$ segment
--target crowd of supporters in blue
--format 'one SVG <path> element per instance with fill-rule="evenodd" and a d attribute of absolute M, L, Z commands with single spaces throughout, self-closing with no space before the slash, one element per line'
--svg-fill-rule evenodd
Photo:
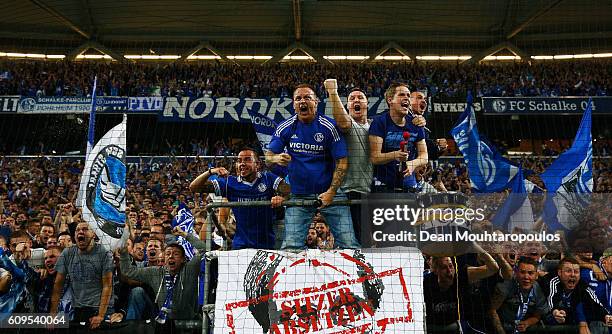
<path fill-rule="evenodd" d="M 277 174 L 284 172 L 262 168 L 264 157 L 252 149 L 241 149 L 236 160 L 226 158 L 209 160 L 194 158 L 141 161 L 130 166 L 127 177 L 126 223 L 129 227 L 127 246 L 111 253 L 104 249 L 74 203 L 78 191 L 82 162 L 71 160 L 2 158 L 0 164 L 0 316 L 14 313 L 65 311 L 73 320 L 94 329 L 133 320 L 153 319 L 159 331 L 175 331 L 173 320 L 199 319 L 197 278 L 205 240 L 212 240 L 215 249 L 253 248 L 264 244 L 268 248 L 354 248 L 357 241 L 347 231 L 356 232 L 350 224 L 340 226 L 336 217 L 351 218 L 348 209 L 327 207 L 330 201 L 345 198 L 336 179 L 337 169 L 348 156 L 340 121 L 312 114 L 316 99 L 311 88 L 299 85 L 293 96 L 297 116 L 279 125 L 265 157 L 266 162 L 283 166 L 295 159 L 301 166 L 289 165 L 289 186 Z M 587 235 L 570 241 L 571 249 L 550 248 L 539 242 L 516 244 L 511 242 L 476 245 L 465 255 L 450 257 L 423 255 L 427 270 L 424 275 L 427 332 L 456 332 L 513 333 L 536 329 L 554 332 L 607 333 L 612 325 L 612 227 L 609 222 L 610 207 L 608 199 L 593 202 L 587 224 L 579 226 Z M 414 165 L 413 173 L 403 178 L 398 175 L 399 185 L 419 192 L 471 191 L 465 164 L 440 160 L 434 164 Z M 203 209 L 208 202 L 237 199 L 260 200 L 263 192 L 276 208 L 270 217 L 283 218 L 282 202 L 290 194 L 292 198 L 321 200 L 321 208 L 288 208 L 284 213 L 285 229 L 302 226 L 284 235 L 262 226 L 260 221 L 269 211 L 249 215 L 241 209 L 218 210 L 211 216 Z M 606 193 L 612 190 L 612 165 L 609 157 L 594 158 L 594 192 Z M 191 209 L 195 218 L 195 234 L 188 234 L 171 224 L 182 202 Z M 551 159 L 522 157 L 523 167 L 542 172 Z M 193 259 L 187 262 L 184 249 L 176 242 L 178 236 L 184 236 L 199 251 Z M 324 149 L 336 162 L 308 160 L 298 155 Z M 414 114 L 408 127 L 418 133 L 413 148 L 426 139 L 421 124 Z M 407 100 L 411 93 L 402 85 L 392 88 L 390 101 Z M 488 218 L 475 228 L 492 231 L 491 216 L 501 201 L 489 207 Z M 366 134 L 377 136 L 378 127 L 386 126 L 383 113 Z M 406 166 L 420 158 L 420 149 L 403 156 Z M 437 160 L 444 150 L 439 142 L 436 155 L 430 150 L 429 161 Z M 386 74 L 401 79 L 405 69 Z M 398 163 L 393 157 L 391 168 L 396 174 Z M 467 74 L 454 67 L 457 77 Z M 327 69 L 321 67 L 319 75 L 325 77 Z M 108 66 L 104 65 L 54 65 L 59 66 Z M 143 76 L 139 81 L 145 88 L 147 81 Z M 214 68 L 222 72 L 228 68 L 219 66 Z M 231 89 L 220 94 L 234 95 Z M 231 71 L 257 71 L 237 68 Z M 320 173 L 318 178 L 303 177 Z M 209 300 L 214 300 L 214 285 Z M 393 110 L 408 109 L 398 105 Z M 461 82 L 448 85 L 461 87 Z M 301 120 L 309 117 L 311 124 Z M 577 89 L 582 85 L 567 85 Z M 590 245 L 586 240 L 598 240 Z M 212 235 L 205 233 L 210 226 Z"/>
<path fill-rule="evenodd" d="M 483 266 L 481 256 L 439 257 L 426 257 L 428 270 L 425 275 L 424 288 L 429 332 L 455 332 L 459 307 L 462 311 L 462 325 L 480 329 L 487 333 L 495 333 L 489 311 L 493 295 L 502 301 L 498 310 L 507 334 L 512 332 L 517 309 L 521 304 L 513 284 L 525 284 L 528 294 L 523 296 L 529 305 L 526 318 L 537 317 L 553 332 L 572 332 L 580 322 L 604 321 L 604 313 L 612 311 L 609 299 L 612 279 L 612 254 L 610 250 L 586 251 L 574 254 L 577 261 L 565 259 L 559 266 L 559 250 L 549 250 L 541 243 L 519 245 L 509 242 L 489 251 L 495 258 L 493 269 Z M 0 304 L 2 312 L 49 312 L 57 261 L 65 248 L 74 247 L 77 225 L 83 221 L 80 211 L 72 204 L 77 192 L 82 165 L 77 162 L 48 160 L 44 158 L 28 160 L 3 158 L 0 163 L 0 247 L 2 254 L 0 274 Z M 232 233 L 215 228 L 212 236 L 206 236 L 206 211 L 202 208 L 214 198 L 189 192 L 189 181 L 210 166 L 231 166 L 233 161 L 220 159 L 215 161 L 181 159 L 162 163 L 144 161 L 130 169 L 127 214 L 132 230 L 128 246 L 131 264 L 138 268 L 164 266 L 164 249 L 175 241 L 170 224 L 178 202 L 185 202 L 195 215 L 195 230 L 200 239 L 211 238 L 218 249 L 230 249 Z M 108 311 L 108 318 L 115 321 L 142 320 L 156 317 L 163 302 L 156 294 L 158 286 L 152 287 L 140 281 L 122 279 L 119 263 L 120 254 L 116 253 L 115 260 L 107 269 L 113 271 L 113 309 Z M 333 247 L 333 238 L 323 217 L 316 215 L 306 243 L 311 248 L 329 249 Z M 458 178 L 467 185 L 464 165 L 442 164 L 439 169 L 442 181 L 448 189 L 461 190 L 456 184 Z M 595 160 L 595 190 L 610 192 L 612 167 L 609 160 Z M 611 208 L 599 207 L 596 218 L 600 225 L 592 227 L 591 233 L 605 233 L 603 240 L 610 246 L 612 231 L 609 221 Z M 70 295 L 60 304 L 70 313 Z M 535 167 L 545 164 L 541 159 L 525 161 Z M 14 292 L 21 293 L 13 302 L 8 301 Z M 236 223 L 231 216 L 216 219 L 229 219 L 229 226 Z M 22 254 L 21 261 L 15 261 L 15 254 Z M 457 290 L 462 295 L 459 304 L 456 297 Z M 562 309 L 565 315 L 554 318 Z M 562 328 L 555 325 L 575 325 Z M 569 285 L 572 289 L 560 289 Z"/>
<path fill-rule="evenodd" d="M 96 62 L 40 61 L 0 61 L 0 95 L 49 96 L 86 96 L 91 93 L 93 75 L 98 75 L 98 96 L 190 96 L 197 97 L 206 95 L 216 97 L 290 97 L 293 87 L 304 82 L 312 84 L 319 96 L 325 91 L 320 78 L 329 77 L 337 78 L 341 84 L 338 89 L 341 96 L 346 96 L 352 88 L 359 87 L 369 96 L 380 97 L 391 82 L 399 81 L 408 83 L 412 87 L 426 91 L 434 98 L 457 97 L 464 98 L 469 88 L 478 96 L 609 96 L 612 91 L 610 60 L 600 60 L 537 62 L 530 65 L 526 63 L 468 65 L 452 63 L 351 64 L 343 63 L 332 65 L 309 64 L 258 66 L 240 66 L 229 64 L 149 64 L 141 63 L 127 64 Z"/>

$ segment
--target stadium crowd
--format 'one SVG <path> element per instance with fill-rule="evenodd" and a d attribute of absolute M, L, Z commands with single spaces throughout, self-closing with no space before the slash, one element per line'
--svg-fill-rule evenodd
<path fill-rule="evenodd" d="M 49 96 L 87 96 L 91 91 L 93 76 L 98 75 L 98 96 L 160 96 L 267 97 L 290 97 L 293 87 L 302 82 L 311 83 L 319 96 L 326 91 L 320 81 L 321 77 L 333 77 L 343 84 L 337 88 L 342 96 L 346 96 L 353 87 L 361 88 L 369 96 L 380 97 L 391 82 L 400 81 L 427 92 L 433 97 L 450 97 L 465 98 L 468 88 L 479 96 L 606 96 L 611 94 L 612 67 L 609 60 L 595 60 L 524 63 L 468 65 L 452 63 L 440 63 L 360 64 L 340 63 L 333 65 L 305 64 L 280 64 L 268 66 L 248 65 L 187 63 L 183 64 L 152 64 L 140 63 L 126 64 L 85 61 L 76 62 L 60 61 L 16 61 L 6 60 L 0 62 L 0 95 Z"/>
<path fill-rule="evenodd" d="M 361 222 L 353 207 L 331 206 L 332 201 L 358 198 L 370 192 L 390 192 L 433 193 L 451 191 L 471 193 L 467 167 L 460 162 L 446 163 L 439 159 L 447 149 L 445 139 L 429 139 L 424 132 L 425 123 L 423 95 L 396 84 L 385 92 L 390 111 L 368 122 L 366 94 L 360 90 L 350 90 L 346 111 L 339 101 L 337 81 L 326 81 L 322 86 L 334 107 L 334 119 L 316 114 L 316 89 L 299 85 L 293 94 L 296 115 L 279 125 L 264 155 L 254 148 L 240 148 L 236 158 L 206 159 L 199 158 L 144 160 L 131 164 L 126 177 L 126 217 L 129 235 L 126 245 L 111 253 L 96 241 L 96 236 L 75 205 L 83 163 L 69 160 L 3 158 L 0 162 L 0 314 L 66 311 L 77 324 L 81 322 L 94 329 L 129 320 L 154 319 L 158 331 L 174 331 L 174 320 L 198 319 L 198 277 L 205 239 L 214 241 L 214 249 L 273 248 L 289 249 L 320 248 L 359 248 Z M 428 332 L 467 332 L 472 329 L 487 333 L 515 333 L 537 328 L 554 332 L 606 333 L 612 325 L 612 253 L 609 199 L 594 201 L 586 222 L 578 227 L 587 234 L 568 238 L 569 248 L 557 250 L 539 242 L 471 245 L 466 254 L 453 257 L 425 254 L 428 269 L 423 278 Z M 611 160 L 594 159 L 594 191 L 610 192 Z M 210 216 L 203 206 L 225 199 L 232 201 L 270 200 L 272 207 L 218 209 Z M 194 234 L 172 225 L 183 203 L 194 213 Z M 552 159 L 523 157 L 523 166 L 540 174 Z M 477 229 L 493 231 L 491 216 L 504 199 L 502 194 L 491 202 L 488 217 Z M 287 198 L 318 201 L 318 207 L 282 207 Z M 190 261 L 177 241 L 178 236 L 186 238 L 198 252 Z M 405 130 L 417 135 L 389 140 L 387 131 L 401 133 Z M 276 220 L 283 220 L 284 234 L 273 227 Z M 211 221 L 212 236 L 206 233 Z M 542 185 L 536 176 L 532 182 Z"/>

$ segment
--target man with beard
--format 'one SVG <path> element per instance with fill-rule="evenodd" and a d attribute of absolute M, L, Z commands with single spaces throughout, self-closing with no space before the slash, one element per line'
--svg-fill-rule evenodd
<path fill-rule="evenodd" d="M 329 227 L 323 218 L 319 216 L 319 217 L 315 216 L 315 229 L 317 233 L 318 241 L 318 248 L 324 250 L 328 250 L 333 249 L 334 245 L 334 236 L 330 232 Z"/>
<path fill-rule="evenodd" d="M 394 83 L 385 91 L 385 98 L 390 111 L 374 118 L 369 130 L 370 160 L 374 164 L 375 192 L 415 192 L 416 181 L 413 173 L 417 167 L 427 164 L 428 156 L 424 130 L 423 128 L 413 124 L 413 119 L 423 117 L 411 114 L 410 92 L 406 84 Z"/>
<path fill-rule="evenodd" d="M 55 267 L 62 251 L 60 247 L 54 246 L 56 247 L 50 247 L 45 251 L 44 258 L 44 268 L 47 274 L 36 283 L 36 291 L 35 293 L 37 297 L 36 308 L 36 312 L 41 313 L 49 313 L 50 309 L 50 304 L 55 280 L 57 272 Z M 58 308 L 58 312 L 66 313 L 70 320 L 73 315 L 72 302 L 72 293 L 69 287 L 69 280 L 66 278 L 62 291 Z"/>
<path fill-rule="evenodd" d="M 75 227 L 76 245 L 66 249 L 61 254 L 56 265 L 56 275 L 51 302 L 51 314 L 57 314 L 60 296 L 64 288 L 65 279 L 68 275 L 71 280 L 70 284 L 73 294 L 73 305 L 75 312 L 74 321 L 88 323 L 90 329 L 97 329 L 102 323 L 106 316 L 110 316 L 113 310 L 112 289 L 113 261 L 112 253 L 105 250 L 103 246 L 96 243 L 94 239 L 95 233 L 86 222 L 81 222 Z"/>
<path fill-rule="evenodd" d="M 272 173 L 265 171 L 259 172 L 259 158 L 253 150 L 244 148 L 238 155 L 236 162 L 236 168 L 238 176 L 229 175 L 228 171 L 222 167 L 214 168 L 202 174 L 191 183 L 190 189 L 195 192 L 212 192 L 227 199 L 232 202 L 238 201 L 242 202 L 271 200 L 271 207 L 238 207 L 231 209 L 236 218 L 236 231 L 232 240 L 232 248 L 236 250 L 246 248 L 273 249 L 275 241 L 273 227 L 275 216 L 273 208 L 280 206 L 289 193 L 289 187 L 281 178 Z M 211 174 L 217 176 L 210 181 Z"/>
<path fill-rule="evenodd" d="M 156 332 L 172 332 L 174 328 L 174 322 L 168 320 L 181 319 L 198 319 L 197 300 L 198 278 L 200 270 L 201 256 L 195 256 L 188 262 L 183 247 L 177 244 L 169 244 L 164 251 L 164 267 L 137 268 L 131 265 L 131 261 L 126 248 L 120 249 L 120 268 L 122 276 L 141 282 L 150 287 L 156 292 L 155 302 L 160 310 L 156 318 Z M 174 230 L 174 234 L 183 237 L 201 252 L 205 250 L 205 243 L 190 233 L 186 233 L 177 226 Z"/>
<path fill-rule="evenodd" d="M 497 285 L 492 297 L 489 312 L 491 318 L 495 329 L 495 333 L 500 334 L 522 332 L 535 325 L 539 322 L 541 318 L 550 311 L 546 303 L 546 298 L 536 280 L 538 275 L 536 262 L 532 258 L 522 257 L 517 263 L 513 279 L 502 282 Z"/>
<path fill-rule="evenodd" d="M 578 325 L 580 334 L 589 333 L 588 328 L 588 320 L 596 320 L 605 322 L 612 318 L 598 301 L 593 290 L 580 280 L 580 264 L 575 258 L 565 258 L 560 261 L 556 276 L 550 277 L 545 277 L 544 290 L 547 295 L 548 306 L 553 311 L 547 315 L 546 322 L 551 325 Z"/>
<path fill-rule="evenodd" d="M 317 232 L 315 228 L 311 227 L 308 229 L 308 233 L 306 241 L 306 247 L 309 249 L 317 249 L 319 241 Z"/>
<path fill-rule="evenodd" d="M 323 115 L 317 114 L 318 99 L 313 88 L 308 85 L 303 84 L 297 86 L 293 93 L 293 106 L 296 114 L 278 125 L 269 145 L 270 151 L 266 152 L 266 163 L 288 166 L 292 198 L 300 200 L 320 200 L 322 205 L 318 208 L 329 224 L 336 241 L 336 246 L 343 249 L 353 249 L 360 247 L 356 239 L 349 208 L 345 206 L 328 206 L 335 200 L 346 200 L 346 195 L 337 193 L 343 182 L 348 168 L 347 147 L 336 126 L 335 121 Z M 281 249 L 302 249 L 313 217 L 318 209 L 313 207 L 288 207 L 285 216 L 285 237 Z"/>
<path fill-rule="evenodd" d="M 370 191 L 371 182 L 373 171 L 373 167 L 369 157 L 369 152 L 368 133 L 370 125 L 367 118 L 368 108 L 368 102 L 365 93 L 358 88 L 354 88 L 349 94 L 347 104 L 348 113 L 344 108 L 338 95 L 336 79 L 327 79 L 324 83 L 326 89 L 329 95 L 328 103 L 332 104 L 332 110 L 334 118 L 340 130 L 344 133 L 347 144 L 347 148 L 351 155 L 348 164 L 347 174 L 341 189 L 342 192 L 346 193 L 348 199 L 365 199 L 364 195 L 367 195 Z M 353 226 L 357 239 L 361 241 L 361 205 L 351 205 L 350 209 Z"/>

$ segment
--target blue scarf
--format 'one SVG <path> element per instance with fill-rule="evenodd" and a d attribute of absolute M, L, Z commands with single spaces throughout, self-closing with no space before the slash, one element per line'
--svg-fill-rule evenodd
<path fill-rule="evenodd" d="M 173 301 L 173 291 L 178 275 L 170 275 L 170 273 L 166 273 L 164 276 L 164 280 L 163 284 L 165 285 L 166 289 L 166 297 L 163 305 L 160 309 L 159 313 L 155 320 L 162 325 L 166 322 L 169 312 L 171 312 Z"/>

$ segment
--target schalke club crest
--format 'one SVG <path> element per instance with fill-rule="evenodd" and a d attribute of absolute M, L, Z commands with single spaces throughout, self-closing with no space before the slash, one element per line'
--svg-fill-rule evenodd
<path fill-rule="evenodd" d="M 126 205 L 125 201 L 126 189 L 126 177 L 125 150 L 119 146 L 113 145 L 108 145 L 100 150 L 92 163 L 86 190 L 86 204 L 99 227 L 103 232 L 114 238 L 121 238 L 125 224 L 125 213 Z"/>

